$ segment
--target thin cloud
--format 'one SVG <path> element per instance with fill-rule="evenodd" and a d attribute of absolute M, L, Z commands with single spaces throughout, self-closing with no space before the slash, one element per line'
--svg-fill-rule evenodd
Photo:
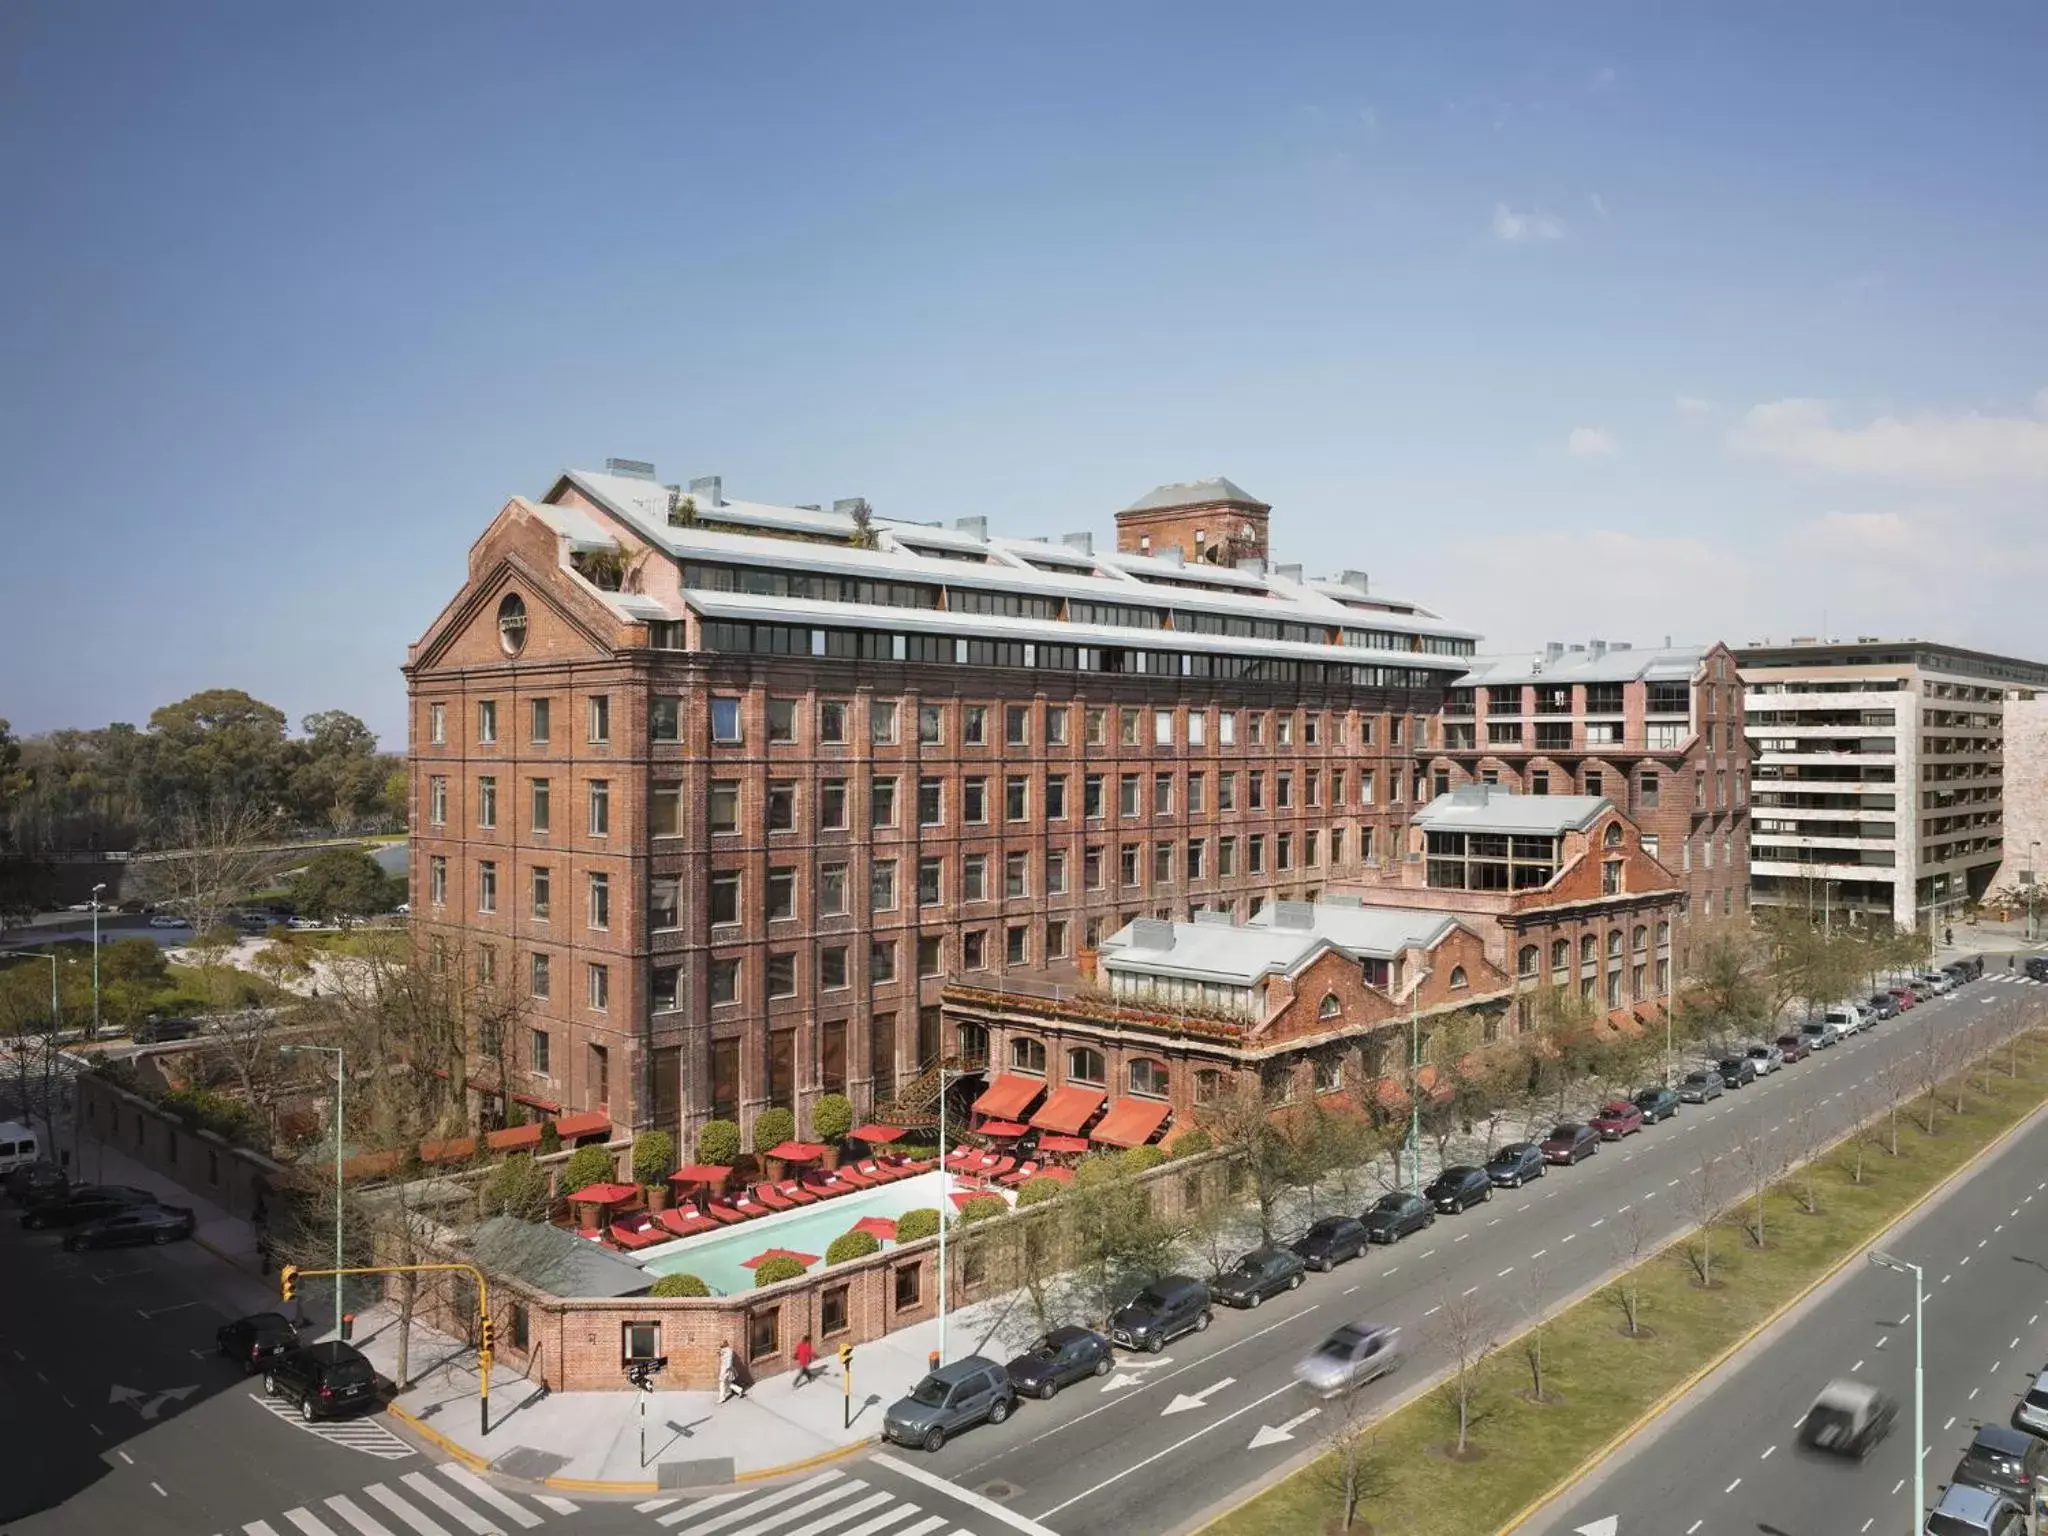
<path fill-rule="evenodd" d="M 1728 448 L 1738 456 L 1767 459 L 1839 475 L 1888 478 L 1940 484 L 2048 483 L 2048 390 L 2034 398 L 2034 416 L 1990 416 L 1975 412 L 1952 415 L 1926 414 L 1910 418 L 1883 415 L 1861 426 L 1837 426 L 1830 403 L 1816 399 L 1788 399 L 1755 405 L 1729 430 Z"/>
<path fill-rule="evenodd" d="M 1572 430 L 1567 439 L 1568 452 L 1581 460 L 1593 460 L 1615 456 L 1621 452 L 1620 444 L 1612 434 L 1604 429 L 1595 427 L 1579 427 Z"/>
<path fill-rule="evenodd" d="M 1558 240 L 1564 235 L 1564 225 L 1559 219 L 1538 208 L 1525 213 L 1519 212 L 1502 202 L 1495 205 L 1491 225 L 1494 237 L 1504 243 L 1521 243 Z"/>
<path fill-rule="evenodd" d="M 1706 398 L 1689 395 L 1680 395 L 1675 398 L 1674 407 L 1680 416 L 1695 419 L 1712 415 L 1717 409 L 1714 402 Z"/>
<path fill-rule="evenodd" d="M 1608 208 L 1602 195 L 1594 191 L 1589 198 L 1590 204 L 1597 217 L 1603 221 L 1607 221 L 1610 216 Z"/>

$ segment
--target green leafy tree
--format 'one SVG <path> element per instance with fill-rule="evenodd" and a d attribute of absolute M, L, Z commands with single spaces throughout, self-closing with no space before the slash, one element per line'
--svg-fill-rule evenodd
<path fill-rule="evenodd" d="M 667 1131 L 651 1130 L 635 1136 L 632 1149 L 632 1165 L 634 1181 L 643 1186 L 656 1185 L 664 1182 L 676 1166 L 674 1140 Z"/>
<path fill-rule="evenodd" d="M 1017 1204 L 1021 1208 L 1031 1207 L 1058 1198 L 1066 1187 L 1063 1181 L 1041 1175 L 1029 1179 L 1019 1188 Z"/>
<path fill-rule="evenodd" d="M 756 1116 L 753 1127 L 753 1145 L 757 1154 L 764 1153 L 776 1146 L 795 1138 L 795 1120 L 793 1114 L 785 1109 L 771 1107 L 762 1111 Z"/>
<path fill-rule="evenodd" d="M 1163 1164 L 1167 1159 L 1165 1154 L 1158 1146 L 1147 1144 L 1127 1149 L 1121 1156 L 1122 1171 L 1127 1175 L 1135 1176 Z"/>
<path fill-rule="evenodd" d="M 896 1240 L 900 1244 L 919 1240 L 937 1235 L 940 1224 L 940 1214 L 935 1208 L 923 1207 L 906 1211 L 896 1221 Z"/>
<path fill-rule="evenodd" d="M 1000 1195 L 984 1194 L 968 1199 L 961 1208 L 958 1219 L 961 1224 L 971 1224 L 1005 1216 L 1009 1211 L 1009 1205 Z"/>
<path fill-rule="evenodd" d="M 391 909 L 391 882 L 373 856 L 358 848 L 335 848 L 316 853 L 288 884 L 288 897 L 296 913 L 324 920 L 346 917 L 364 917 Z"/>
<path fill-rule="evenodd" d="M 828 1246 L 824 1257 L 827 1265 L 835 1265 L 870 1256 L 880 1250 L 881 1243 L 870 1231 L 856 1229 L 845 1232 L 834 1238 Z"/>
<path fill-rule="evenodd" d="M 704 1298 L 710 1295 L 709 1287 L 700 1277 L 689 1273 L 673 1273 L 660 1276 L 649 1289 L 650 1297 L 660 1299 Z"/>
<path fill-rule="evenodd" d="M 547 1171 L 526 1154 L 516 1154 L 509 1157 L 492 1172 L 485 1186 L 484 1208 L 487 1214 L 503 1214 L 530 1221 L 541 1221 L 547 1217 L 549 1205 L 549 1183 Z"/>
<path fill-rule="evenodd" d="M 765 1260 L 754 1269 L 754 1288 L 763 1288 L 797 1278 L 806 1273 L 807 1266 L 795 1258 L 787 1255 L 776 1255 Z"/>
<path fill-rule="evenodd" d="M 697 1140 L 697 1159 L 699 1163 L 713 1166 L 730 1167 L 737 1161 L 742 1149 L 741 1133 L 738 1126 L 730 1120 L 713 1119 L 706 1122 L 699 1130 Z"/>
<path fill-rule="evenodd" d="M 612 1153 L 604 1146 L 586 1145 L 572 1152 L 564 1166 L 562 1177 L 564 1194 L 571 1194 L 593 1184 L 611 1182 L 616 1179 L 616 1169 Z"/>
<path fill-rule="evenodd" d="M 844 1095 L 828 1093 L 820 1097 L 811 1108 L 812 1133 L 822 1142 L 835 1145 L 845 1139 L 852 1127 L 855 1114 L 851 1103 Z"/>
<path fill-rule="evenodd" d="M 1191 1126 L 1178 1132 L 1162 1149 L 1168 1158 L 1176 1159 L 1196 1156 L 1213 1150 L 1214 1144 L 1210 1134 L 1199 1126 Z"/>

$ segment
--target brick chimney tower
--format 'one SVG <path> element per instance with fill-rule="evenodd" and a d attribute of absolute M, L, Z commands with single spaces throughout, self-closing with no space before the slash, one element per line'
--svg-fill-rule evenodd
<path fill-rule="evenodd" d="M 1197 481 L 1159 486 L 1116 514 L 1118 551 L 1124 553 L 1158 556 L 1177 549 L 1185 563 L 1209 563 L 1231 568 L 1244 559 L 1265 560 L 1268 556 L 1268 523 L 1271 507 L 1221 476 Z"/>

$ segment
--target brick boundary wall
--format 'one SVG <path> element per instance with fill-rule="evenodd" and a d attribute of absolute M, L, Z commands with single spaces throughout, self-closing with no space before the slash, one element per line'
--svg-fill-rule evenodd
<path fill-rule="evenodd" d="M 192 1128 L 181 1117 L 90 1072 L 80 1072 L 74 1080 L 74 1117 L 79 1130 L 243 1219 L 251 1219 L 259 1202 L 274 1203 L 290 1179 L 292 1170 L 266 1156 L 234 1145 L 214 1132 Z M 82 1177 L 82 1170 L 73 1169 L 72 1177 Z"/>

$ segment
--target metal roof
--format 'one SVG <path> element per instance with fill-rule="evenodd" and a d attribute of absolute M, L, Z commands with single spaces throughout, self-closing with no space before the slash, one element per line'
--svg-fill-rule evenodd
<path fill-rule="evenodd" d="M 1235 502 L 1270 510 L 1267 505 L 1224 476 L 1215 476 L 1195 481 L 1163 484 L 1146 493 L 1123 510 L 1133 512 L 1209 505 L 1221 502 Z"/>
<path fill-rule="evenodd" d="M 638 1265 L 596 1243 L 555 1227 L 498 1215 L 482 1222 L 469 1233 L 468 1247 L 484 1269 L 504 1274 L 553 1295 L 564 1297 L 621 1297 L 645 1293 L 655 1278 Z"/>
<path fill-rule="evenodd" d="M 1513 685 L 1518 684 L 1626 682 L 1641 680 L 1691 681 L 1707 652 L 1707 646 L 1607 650 L 1596 656 L 1589 651 L 1569 650 L 1559 657 L 1544 653 L 1487 655 L 1467 659 L 1470 670 L 1459 685 Z"/>
<path fill-rule="evenodd" d="M 1612 802 L 1604 796 L 1558 796 L 1514 794 L 1501 785 L 1467 784 L 1435 799 L 1412 816 L 1413 824 L 1429 831 L 1559 835 L 1568 830 L 1585 830 Z"/>
<path fill-rule="evenodd" d="M 1321 903 L 1286 903 L 1268 907 L 1243 926 L 1218 922 L 1167 922 L 1141 918 L 1103 939 L 1099 948 L 1100 964 L 1108 971 L 1247 987 L 1270 975 L 1293 975 L 1323 952 L 1334 949 L 1358 958 L 1391 959 L 1409 947 L 1430 948 L 1461 922 L 1453 913 L 1423 909 L 1338 906 Z M 1283 908 L 1307 926 L 1274 926 Z"/>

